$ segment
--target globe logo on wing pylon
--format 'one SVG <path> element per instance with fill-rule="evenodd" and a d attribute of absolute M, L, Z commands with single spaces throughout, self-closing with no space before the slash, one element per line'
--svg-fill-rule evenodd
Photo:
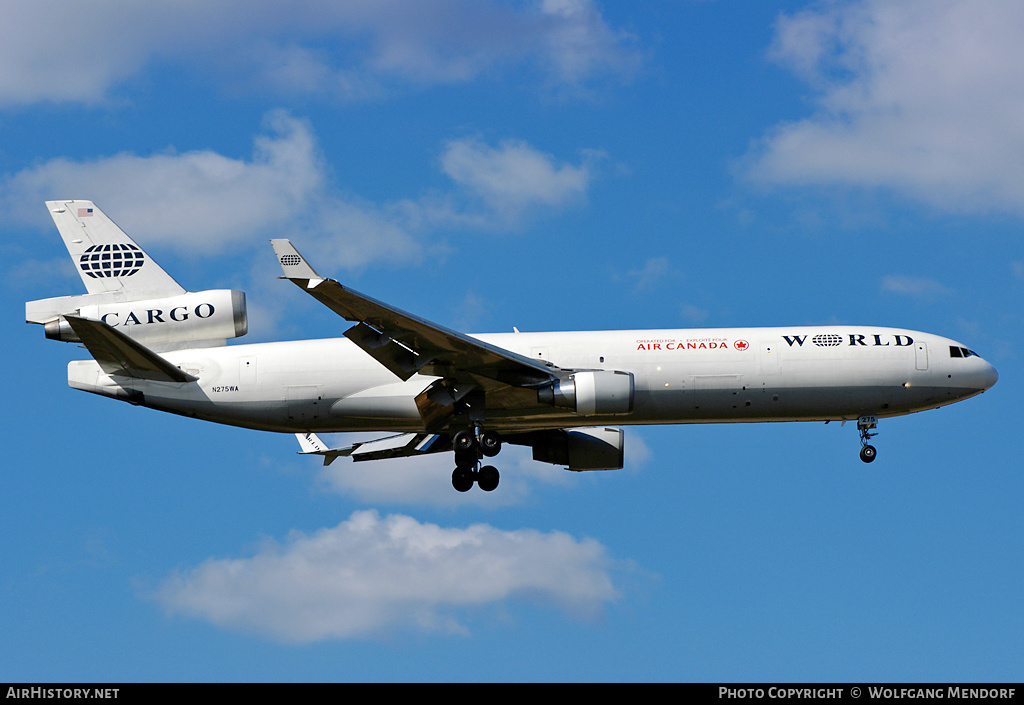
<path fill-rule="evenodd" d="M 81 270 L 93 278 L 106 278 L 128 276 L 135 274 L 143 266 L 145 259 L 144 253 L 134 245 L 126 244 L 91 245 L 80 258 L 79 262 Z"/>

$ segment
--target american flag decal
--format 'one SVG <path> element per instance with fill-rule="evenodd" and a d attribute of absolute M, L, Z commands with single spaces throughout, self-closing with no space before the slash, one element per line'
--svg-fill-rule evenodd
<path fill-rule="evenodd" d="M 84 217 L 91 217 L 93 214 L 93 208 L 79 208 L 77 212 L 79 218 Z"/>

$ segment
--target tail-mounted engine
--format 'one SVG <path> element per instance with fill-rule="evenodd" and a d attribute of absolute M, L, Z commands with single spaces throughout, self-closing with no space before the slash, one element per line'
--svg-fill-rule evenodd
<path fill-rule="evenodd" d="M 634 400 L 634 379 L 632 373 L 606 370 L 576 372 L 558 380 L 538 390 L 538 402 L 545 404 L 570 409 L 580 415 L 623 414 L 632 412 Z"/>
<path fill-rule="evenodd" d="M 244 336 L 247 331 L 246 301 L 244 292 L 232 290 L 209 290 L 164 298 L 136 301 L 111 302 L 112 294 L 90 294 L 35 301 L 26 303 L 26 317 L 29 322 L 44 324 L 46 338 L 70 342 L 81 342 L 62 315 L 71 314 L 104 322 L 145 345 L 156 347 L 204 344 L 223 344 L 226 339 Z"/>

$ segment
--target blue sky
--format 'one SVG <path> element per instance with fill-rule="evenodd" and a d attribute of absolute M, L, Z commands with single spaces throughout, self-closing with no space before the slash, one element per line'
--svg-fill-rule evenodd
<path fill-rule="evenodd" d="M 133 3 L 9 2 L 0 34 L 0 201 L 7 216 L 0 252 L 8 392 L 3 427 L 7 456 L 1 476 L 0 679 L 21 681 L 442 680 L 926 681 L 1020 680 L 1024 661 L 1020 390 L 1024 272 L 1024 132 L 1020 125 L 1023 8 L 1018 2 L 727 2 L 458 1 Z M 881 422 L 876 463 L 862 465 L 853 426 L 805 424 L 629 428 L 625 469 L 575 475 L 507 448 L 499 458 L 503 484 L 494 494 L 452 492 L 448 457 L 323 467 L 297 455 L 293 437 L 204 424 L 73 391 L 66 386 L 66 363 L 84 353 L 23 323 L 23 301 L 84 291 L 42 202 L 53 198 L 92 199 L 189 290 L 236 287 L 248 293 L 251 341 L 339 336 L 348 325 L 278 277 L 268 239 L 288 236 L 322 273 L 439 323 L 472 332 L 852 323 L 912 328 L 960 339 L 998 367 L 1001 381 L 983 396 L 944 409 Z"/>

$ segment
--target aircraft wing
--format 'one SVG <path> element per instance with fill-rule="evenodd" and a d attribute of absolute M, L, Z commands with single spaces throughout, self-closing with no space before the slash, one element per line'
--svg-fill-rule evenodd
<path fill-rule="evenodd" d="M 183 383 L 197 380 L 197 378 L 185 372 L 156 353 L 102 321 L 94 320 L 66 314 L 64 317 L 82 343 L 96 360 L 105 373 L 158 381 Z"/>
<path fill-rule="evenodd" d="M 316 454 L 324 457 L 324 465 L 330 465 L 338 456 L 349 456 L 355 461 L 377 460 L 381 459 L 419 455 L 450 450 L 450 444 L 443 441 L 443 437 L 437 434 L 421 433 L 406 433 L 366 442 L 359 442 L 343 448 L 332 449 L 313 433 L 296 433 L 296 437 L 302 449 L 299 454 Z"/>
<path fill-rule="evenodd" d="M 276 239 L 271 241 L 284 271 L 284 276 L 347 320 L 358 322 L 344 334 L 403 381 L 419 372 L 452 380 L 481 382 L 481 378 L 516 387 L 539 387 L 556 379 L 560 370 L 553 365 L 492 345 L 403 311 L 344 286 L 335 280 L 320 277 L 287 239 Z"/>

